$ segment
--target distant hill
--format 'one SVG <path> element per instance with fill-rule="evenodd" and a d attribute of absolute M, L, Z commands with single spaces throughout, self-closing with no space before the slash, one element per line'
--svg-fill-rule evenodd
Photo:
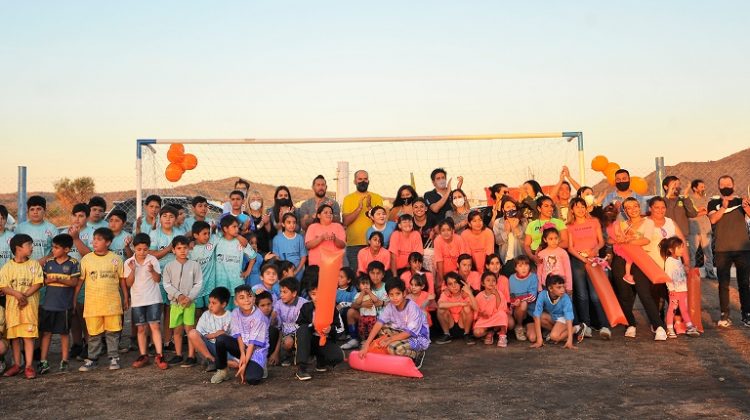
<path fill-rule="evenodd" d="M 693 179 L 701 179 L 705 181 L 708 196 L 718 194 L 717 180 L 721 176 L 727 174 L 735 178 L 735 188 L 738 194 L 747 195 L 750 184 L 750 148 L 748 148 L 716 161 L 696 162 L 683 162 L 673 166 L 666 166 L 665 175 L 673 175 L 679 177 L 684 189 Z M 655 171 L 651 171 L 645 178 L 649 186 L 649 194 L 653 194 L 656 177 Z M 604 179 L 592 187 L 596 192 L 613 189 Z"/>

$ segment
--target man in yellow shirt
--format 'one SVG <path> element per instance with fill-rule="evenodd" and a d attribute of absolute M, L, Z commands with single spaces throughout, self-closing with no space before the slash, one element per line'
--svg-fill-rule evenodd
<path fill-rule="evenodd" d="M 106 336 L 107 353 L 110 360 L 109 370 L 120 369 L 118 353 L 119 337 L 122 326 L 122 318 L 123 310 L 128 308 L 127 290 L 123 273 L 123 260 L 108 249 L 114 236 L 112 231 L 108 228 L 97 228 L 93 234 L 93 251 L 83 257 L 80 263 L 80 281 L 75 291 L 76 297 L 81 287 L 85 283 L 84 308 L 84 316 L 89 335 L 88 342 L 88 357 L 78 371 L 84 372 L 92 370 L 97 366 L 98 358 L 102 351 L 102 339 Z M 124 308 L 122 300 L 124 297 Z"/>
<path fill-rule="evenodd" d="M 357 170 L 354 175 L 354 181 L 357 191 L 350 194 L 344 198 L 342 210 L 343 214 L 343 222 L 346 232 L 346 257 L 351 268 L 357 273 L 357 257 L 360 250 L 366 246 L 367 242 L 365 236 L 366 232 L 372 224 L 372 221 L 368 215 L 370 210 L 374 207 L 383 205 L 383 200 L 381 196 L 375 193 L 368 192 L 369 182 L 369 174 L 363 170 Z"/>

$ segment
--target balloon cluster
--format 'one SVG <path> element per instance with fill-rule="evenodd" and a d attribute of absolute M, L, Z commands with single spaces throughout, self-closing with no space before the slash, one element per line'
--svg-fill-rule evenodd
<path fill-rule="evenodd" d="M 184 145 L 177 143 L 171 145 L 167 153 L 167 157 L 170 163 L 165 170 L 165 176 L 168 181 L 172 182 L 176 182 L 180 180 L 185 171 L 193 169 L 197 167 L 197 157 L 194 155 L 185 153 Z"/>
<path fill-rule="evenodd" d="M 591 168 L 602 173 L 606 178 L 609 185 L 614 186 L 615 184 L 615 173 L 621 168 L 617 163 L 609 161 L 605 156 L 599 155 L 592 159 L 591 164 Z M 638 194 L 643 195 L 648 192 L 648 184 L 644 178 L 633 176 L 630 179 L 630 188 Z"/>

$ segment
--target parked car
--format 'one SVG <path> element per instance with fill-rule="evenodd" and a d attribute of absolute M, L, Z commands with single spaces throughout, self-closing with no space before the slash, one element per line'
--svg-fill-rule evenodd
<path fill-rule="evenodd" d="M 133 223 L 136 219 L 136 198 L 132 198 L 127 200 L 113 202 L 114 205 L 107 214 L 107 217 L 111 211 L 116 209 L 124 211 L 127 216 L 127 222 L 125 227 L 125 231 L 132 232 Z M 192 216 L 192 207 L 191 202 L 193 197 L 183 196 L 177 196 L 173 197 L 162 197 L 162 205 L 178 204 L 187 210 L 188 216 Z M 219 218 L 223 212 L 221 207 L 210 202 L 208 204 L 209 209 L 207 215 L 207 219 L 211 220 L 215 220 Z"/>

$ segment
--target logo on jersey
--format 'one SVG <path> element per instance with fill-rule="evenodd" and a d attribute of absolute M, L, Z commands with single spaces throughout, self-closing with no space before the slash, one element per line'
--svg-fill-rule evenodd
<path fill-rule="evenodd" d="M 209 243 L 206 244 L 206 249 L 207 251 L 211 251 L 213 248 L 214 247 L 213 244 Z"/>

